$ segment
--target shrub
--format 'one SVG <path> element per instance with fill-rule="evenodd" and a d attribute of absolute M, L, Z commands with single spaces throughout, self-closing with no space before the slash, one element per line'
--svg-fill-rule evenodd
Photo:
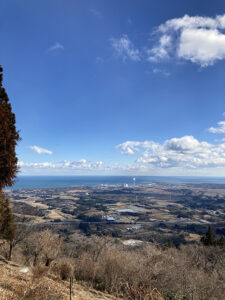
<path fill-rule="evenodd" d="M 46 274 L 47 276 L 47 274 L 49 270 L 46 266 L 42 266 L 40 265 L 38 266 L 34 266 L 32 269 L 33 278 L 34 280 L 37 279 L 44 277 Z"/>
<path fill-rule="evenodd" d="M 64 258 L 55 263 L 53 267 L 52 266 L 52 271 L 62 280 L 68 280 L 69 278 L 74 276 L 74 269 L 73 262 L 69 259 Z"/>
<path fill-rule="evenodd" d="M 150 245 L 143 246 L 142 248 L 128 249 L 120 245 L 116 245 L 111 243 L 104 243 L 103 237 L 96 246 L 95 242 L 87 248 L 75 259 L 76 263 L 76 269 L 75 271 L 76 279 L 89 282 L 95 288 L 104 290 L 117 296 L 127 299 L 145 300 L 162 299 L 163 296 L 166 299 L 193 299 L 197 300 L 204 299 L 223 299 L 225 274 L 224 272 L 225 260 L 225 254 L 222 247 L 207 247 L 199 245 L 182 246 L 180 249 L 172 248 L 163 249 Z M 88 240 L 94 242 L 93 238 Z M 102 247 L 99 249 L 99 243 Z"/>

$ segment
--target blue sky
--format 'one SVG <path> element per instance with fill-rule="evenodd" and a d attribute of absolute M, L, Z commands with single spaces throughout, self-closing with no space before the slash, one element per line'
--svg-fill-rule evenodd
<path fill-rule="evenodd" d="M 32 1 L 0 0 L 0 34 L 1 38 L 0 63 L 4 69 L 4 83 L 11 101 L 17 120 L 17 127 L 21 133 L 22 140 L 17 147 L 21 174 L 59 174 L 78 175 L 82 174 L 185 175 L 225 176 L 225 86 L 224 81 L 225 59 L 225 1 L 157 0 L 122 0 L 58 0 Z"/>

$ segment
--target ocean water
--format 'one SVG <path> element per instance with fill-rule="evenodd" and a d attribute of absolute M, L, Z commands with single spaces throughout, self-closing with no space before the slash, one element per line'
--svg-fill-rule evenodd
<path fill-rule="evenodd" d="M 111 185 L 125 185 L 123 184 L 133 185 L 134 183 L 133 176 L 19 176 L 11 189 L 13 190 L 22 189 L 48 188 L 64 188 L 78 186 L 88 186 Z M 162 176 L 135 176 L 135 185 L 144 185 L 154 183 L 159 183 L 176 184 L 180 185 L 185 184 L 210 184 L 208 183 L 217 184 L 225 184 L 225 178 L 219 177 L 185 177 L 181 176 L 177 177 L 172 176 L 168 177 Z"/>

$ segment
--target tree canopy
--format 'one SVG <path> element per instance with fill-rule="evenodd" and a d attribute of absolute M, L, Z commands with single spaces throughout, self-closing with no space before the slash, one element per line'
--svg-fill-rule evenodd
<path fill-rule="evenodd" d="M 16 124 L 15 115 L 12 111 L 12 108 L 7 94 L 2 84 L 3 80 L 3 70 L 0 65 L 0 239 L 3 239 L 9 242 L 10 246 L 8 259 L 11 259 L 12 249 L 12 243 L 16 235 L 16 229 L 13 216 L 10 205 L 9 199 L 4 195 L 3 190 L 4 186 L 12 186 L 18 170 L 17 161 L 16 151 L 15 150 L 17 143 L 20 139 L 19 133 L 16 129 L 15 122 Z"/>
<path fill-rule="evenodd" d="M 208 228 L 208 230 L 205 235 L 201 238 L 201 242 L 205 245 L 208 246 L 212 246 L 216 244 L 217 240 L 215 234 L 211 225 Z"/>
<path fill-rule="evenodd" d="M 11 103 L 9 103 L 9 99 L 4 87 L 3 86 L 3 69 L 0 65 L 0 192 L 6 186 L 12 186 L 18 170 L 17 161 L 16 151 L 15 150 L 17 143 L 20 139 L 19 133 L 16 129 L 15 123 L 16 123 L 15 115 L 12 111 Z"/>

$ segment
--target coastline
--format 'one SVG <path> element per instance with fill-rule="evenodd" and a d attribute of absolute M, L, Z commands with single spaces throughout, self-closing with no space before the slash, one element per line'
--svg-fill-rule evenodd
<path fill-rule="evenodd" d="M 36 176 L 20 175 L 13 186 L 6 189 L 14 190 L 44 188 L 68 188 L 80 186 L 90 186 L 90 187 L 106 185 L 107 186 L 124 186 L 126 185 L 130 187 L 136 185 L 148 185 L 153 183 L 172 184 L 178 185 L 197 184 L 212 184 L 225 185 L 225 177 L 199 177 L 177 176 L 108 176 L 110 175 L 102 176 L 41 176 Z M 133 178 L 135 178 L 135 183 L 133 179 Z"/>

